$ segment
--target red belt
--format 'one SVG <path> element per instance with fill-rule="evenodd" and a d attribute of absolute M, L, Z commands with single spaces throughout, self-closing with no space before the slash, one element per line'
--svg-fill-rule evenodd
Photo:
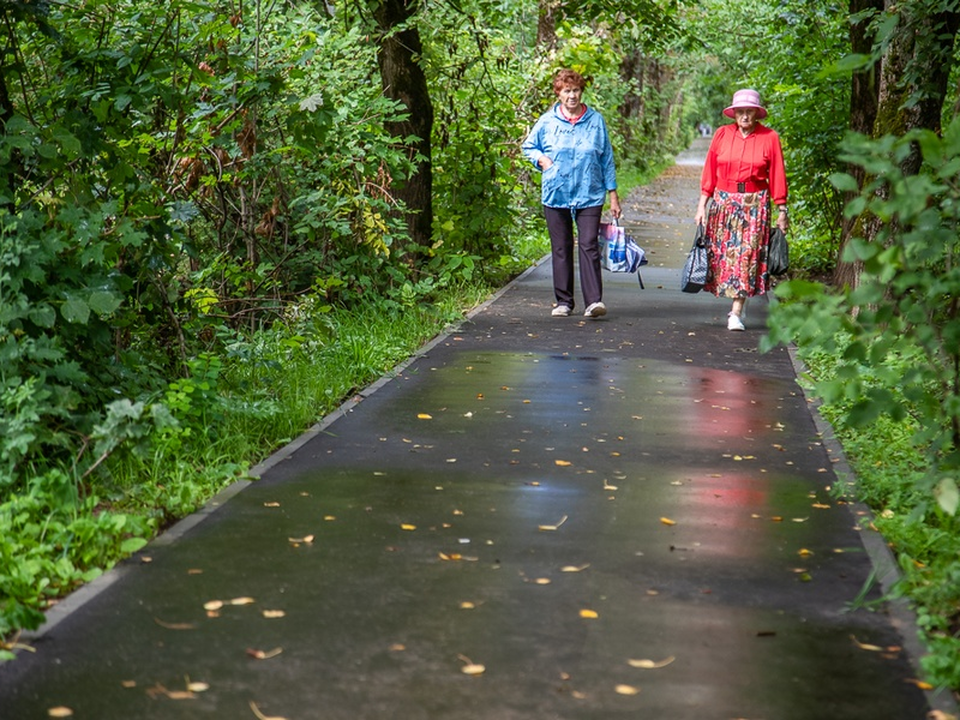
<path fill-rule="evenodd" d="M 768 189 L 768 183 L 764 181 L 729 182 L 718 181 L 717 185 L 717 189 L 726 192 L 737 192 L 741 193 L 748 192 L 758 192 Z"/>

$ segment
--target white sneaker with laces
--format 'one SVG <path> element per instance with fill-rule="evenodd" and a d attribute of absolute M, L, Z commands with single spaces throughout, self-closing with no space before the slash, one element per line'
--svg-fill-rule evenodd
<path fill-rule="evenodd" d="M 584 312 L 584 317 L 597 318 L 606 314 L 607 310 L 603 302 L 596 302 L 589 305 Z"/>
<path fill-rule="evenodd" d="M 744 331 L 745 327 L 740 317 L 731 311 L 728 315 L 728 322 L 727 324 L 728 330 L 735 331 Z"/>
<path fill-rule="evenodd" d="M 570 315 L 572 311 L 571 307 L 564 304 L 560 304 L 552 309 L 551 315 L 555 317 L 566 317 Z"/>

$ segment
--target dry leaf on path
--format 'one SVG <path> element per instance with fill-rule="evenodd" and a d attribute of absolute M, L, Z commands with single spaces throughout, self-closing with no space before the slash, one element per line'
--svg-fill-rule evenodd
<path fill-rule="evenodd" d="M 567 521 L 568 517 L 569 516 L 565 515 L 554 525 L 539 525 L 538 529 L 542 531 L 556 531 L 560 527 Z"/>
<path fill-rule="evenodd" d="M 666 517 L 660 517 L 660 522 L 666 525 L 671 526 L 676 525 L 676 521 Z"/>
<path fill-rule="evenodd" d="M 578 612 L 581 618 L 590 619 L 596 619 L 600 616 L 596 611 L 589 609 L 582 609 Z"/>
<path fill-rule="evenodd" d="M 52 718 L 65 718 L 73 716 L 73 710 L 65 706 L 58 706 L 48 709 L 48 716 Z"/>
<path fill-rule="evenodd" d="M 163 621 L 155 617 L 154 622 L 161 627 L 172 630 L 192 630 L 197 627 L 192 623 L 171 623 Z"/>
<path fill-rule="evenodd" d="M 568 565 L 561 568 L 561 572 L 568 573 L 576 573 L 585 570 L 590 567 L 589 563 L 576 566 Z"/>
<path fill-rule="evenodd" d="M 269 651 L 247 648 L 246 654 L 258 660 L 266 660 L 277 656 L 282 653 L 282 648 L 279 647 Z"/>
<path fill-rule="evenodd" d="M 882 652 L 884 648 L 872 644 L 862 643 L 853 635 L 850 636 L 853 641 L 860 649 L 868 651 L 877 652 Z"/>
<path fill-rule="evenodd" d="M 674 662 L 676 658 L 673 655 L 661 661 L 655 661 L 648 659 L 628 659 L 628 664 L 632 667 L 646 669 L 656 669 L 664 667 Z"/>
<path fill-rule="evenodd" d="M 286 718 L 279 716 L 267 716 L 263 714 L 260 710 L 258 706 L 254 701 L 250 701 L 249 704 L 250 707 L 255 716 L 260 720 L 286 720 Z"/>
<path fill-rule="evenodd" d="M 467 675 L 474 676 L 482 675 L 485 671 L 485 666 L 479 663 L 475 663 L 467 657 L 461 654 L 457 657 L 465 664 L 461 669 L 462 673 Z"/>
<path fill-rule="evenodd" d="M 639 688 L 630 685 L 624 684 L 618 684 L 615 688 L 615 692 L 619 694 L 629 696 L 636 695 L 640 692 Z"/>

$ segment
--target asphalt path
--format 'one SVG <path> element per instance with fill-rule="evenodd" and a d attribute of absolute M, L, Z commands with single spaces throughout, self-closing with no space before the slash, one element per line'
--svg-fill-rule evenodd
<path fill-rule="evenodd" d="M 916 631 L 903 607 L 883 602 L 875 576 L 890 577 L 890 561 L 863 508 L 846 504 L 832 490 L 845 463 L 796 380 L 795 362 L 786 348 L 760 354 L 767 302 L 750 301 L 745 333 L 726 330 L 727 301 L 679 292 L 679 268 L 692 239 L 701 143 L 656 181 L 625 199 L 625 224 L 649 254 L 642 291 L 634 276 L 605 274 L 605 318 L 553 318 L 549 262 L 532 269 L 442 337 L 258 468 L 259 481 L 239 484 L 116 569 L 51 611 L 49 624 L 27 640 L 36 650 L 0 667 L 0 719 L 47 719 L 52 708 L 69 708 L 78 719 L 283 718 L 290 720 L 526 720 L 567 719 L 734 720 L 919 719 L 934 707 L 949 708 L 946 697 L 918 688 Z"/>

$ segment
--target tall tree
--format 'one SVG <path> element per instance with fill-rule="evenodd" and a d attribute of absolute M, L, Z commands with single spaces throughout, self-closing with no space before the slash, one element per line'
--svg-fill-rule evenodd
<path fill-rule="evenodd" d="M 879 90 L 879 81 L 874 63 L 869 63 L 867 67 L 854 71 L 851 78 L 850 119 L 850 130 L 867 135 L 871 134 L 877 117 Z M 854 56 L 870 57 L 873 52 L 875 35 L 872 23 L 884 8 L 884 0 L 850 0 L 849 11 L 851 19 L 849 32 L 850 50 Z M 843 246 L 853 229 L 855 218 L 845 218 L 841 231 L 841 246 L 833 278 L 834 286 L 855 285 L 860 265 L 843 261 Z M 860 165 L 850 165 L 847 170 L 856 180 L 858 187 L 862 187 L 865 173 Z M 848 191 L 846 201 L 850 201 L 855 193 Z"/>
<path fill-rule="evenodd" d="M 907 3 L 885 0 L 884 9 L 886 32 L 879 33 L 875 41 L 882 50 L 877 91 L 877 108 L 872 130 L 873 136 L 902 135 L 913 129 L 927 129 L 940 133 L 941 115 L 953 62 L 955 41 L 960 25 L 960 10 L 954 0 L 917 0 Z M 862 216 L 851 232 L 868 240 L 876 239 L 885 223 L 881 218 Z M 899 164 L 904 175 L 914 175 L 919 171 L 922 157 L 916 145 Z M 841 278 L 845 284 L 856 285 L 856 276 L 848 270 Z M 886 192 L 885 185 L 880 192 Z"/>
<path fill-rule="evenodd" d="M 388 130 L 401 139 L 415 138 L 409 147 L 416 168 L 413 174 L 397 188 L 397 195 L 405 204 L 408 212 L 407 223 L 409 234 L 415 243 L 422 246 L 430 246 L 433 216 L 432 195 L 431 135 L 433 126 L 434 114 L 425 74 L 420 64 L 423 48 L 419 31 L 412 21 L 418 9 L 418 0 L 379 0 L 374 13 L 381 35 L 378 53 L 378 61 L 384 95 L 402 103 L 408 111 L 406 118 L 388 123 Z"/>

